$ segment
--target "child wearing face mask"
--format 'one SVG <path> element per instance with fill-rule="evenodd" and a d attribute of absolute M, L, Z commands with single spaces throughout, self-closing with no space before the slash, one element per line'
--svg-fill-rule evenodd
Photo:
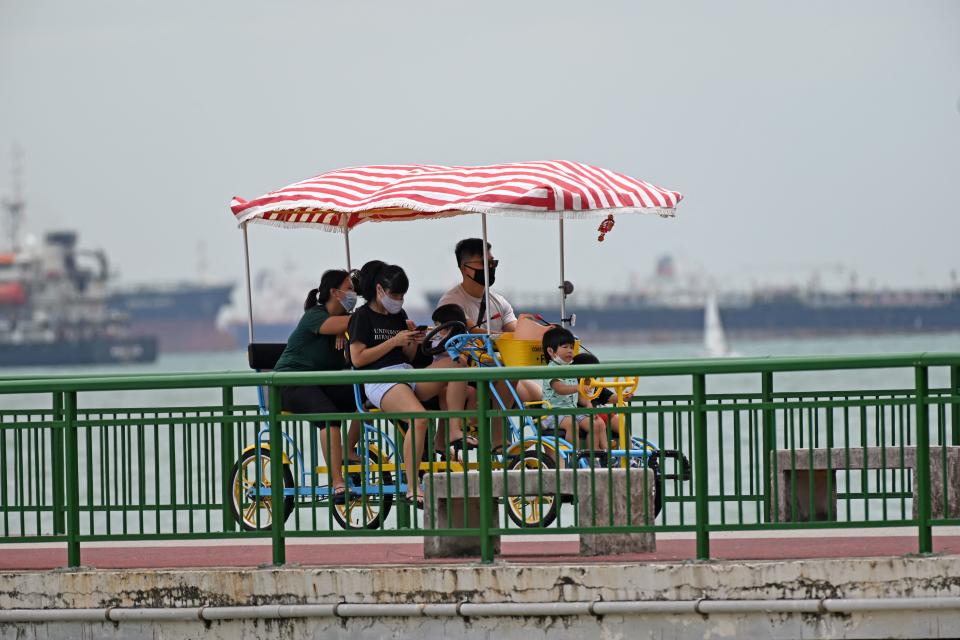
<path fill-rule="evenodd" d="M 409 280 L 401 267 L 377 261 L 365 263 L 360 272 L 358 290 L 367 302 L 353 313 L 348 331 L 350 337 L 349 354 L 354 368 L 364 370 L 409 369 L 426 333 L 416 330 L 403 309 L 404 296 L 409 288 Z M 449 407 L 463 407 L 464 383 L 423 382 L 417 383 L 383 382 L 379 383 L 365 383 L 363 387 L 368 400 L 376 407 L 388 412 L 409 413 L 424 411 L 423 402 L 445 391 Z M 407 431 L 404 441 L 404 459 L 407 470 L 408 498 L 416 498 L 418 506 L 422 506 L 422 495 L 415 491 L 416 463 L 421 459 L 429 425 L 427 419 L 420 418 L 413 420 L 413 428 Z M 427 368 L 455 367 L 460 365 L 448 359 L 434 362 Z"/>
<path fill-rule="evenodd" d="M 578 380 L 573 372 L 565 373 L 558 369 L 572 364 L 574 357 L 575 336 L 568 330 L 561 327 L 553 327 L 544 334 L 542 340 L 542 350 L 550 368 L 558 368 L 556 373 L 542 381 L 543 399 L 551 408 L 574 409 L 580 404 L 589 407 L 589 401 L 579 393 Z M 541 425 L 545 428 L 562 430 L 567 441 L 573 443 L 575 450 L 586 446 L 595 451 L 607 449 L 606 426 L 598 415 L 572 415 L 560 416 L 551 415 L 543 418 Z"/>

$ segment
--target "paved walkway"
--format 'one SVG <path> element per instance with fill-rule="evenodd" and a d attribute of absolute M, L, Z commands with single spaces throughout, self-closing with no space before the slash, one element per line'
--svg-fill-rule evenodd
<path fill-rule="evenodd" d="M 826 536 L 807 531 L 777 535 L 715 534 L 711 537 L 711 558 L 723 560 L 777 560 L 811 558 L 838 558 L 905 555 L 917 553 L 917 537 L 899 528 L 895 533 L 872 530 L 848 530 L 839 535 Z M 122 543 L 90 543 L 81 546 L 82 565 L 104 569 L 211 567 L 256 567 L 272 563 L 269 540 L 258 539 L 240 544 L 230 541 L 193 541 Z M 286 550 L 287 562 L 307 566 L 364 566 L 386 564 L 420 565 L 477 562 L 479 558 L 440 560 L 423 558 L 421 540 L 414 538 L 365 539 L 351 544 L 337 540 L 296 538 L 288 541 Z M 504 539 L 497 562 L 561 564 L 659 562 L 692 560 L 696 555 L 695 539 L 685 534 L 660 534 L 656 552 L 585 558 L 578 555 L 578 541 L 572 536 L 525 537 L 519 540 Z M 0 545 L 0 570 L 43 570 L 66 566 L 67 558 L 65 545 L 48 543 L 31 545 Z M 960 534 L 951 529 L 951 534 L 934 536 L 934 552 L 944 554 L 960 554 Z"/>

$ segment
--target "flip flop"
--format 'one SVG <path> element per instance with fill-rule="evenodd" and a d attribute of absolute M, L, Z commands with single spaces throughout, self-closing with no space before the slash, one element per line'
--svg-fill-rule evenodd
<path fill-rule="evenodd" d="M 346 485 L 339 485 L 334 487 L 331 496 L 331 502 L 336 505 L 341 505 L 346 504 Z"/>
<path fill-rule="evenodd" d="M 465 439 L 463 435 L 455 437 L 451 437 L 450 443 L 451 448 L 461 449 L 465 448 L 469 450 L 478 448 L 479 443 L 478 438 L 472 435 L 466 434 Z"/>
<path fill-rule="evenodd" d="M 421 510 L 425 510 L 423 495 L 418 493 L 415 498 L 413 495 L 406 495 L 406 499 L 411 502 L 415 503 L 416 507 Z"/>

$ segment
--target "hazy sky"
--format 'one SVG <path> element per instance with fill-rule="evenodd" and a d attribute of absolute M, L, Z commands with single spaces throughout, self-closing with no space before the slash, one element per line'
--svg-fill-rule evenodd
<path fill-rule="evenodd" d="M 827 281 L 857 270 L 861 284 L 946 284 L 960 265 L 960 2 L 526 2 L 112 1 L 0 0 L 0 190 L 9 188 L 11 145 L 23 147 L 29 230 L 75 227 L 86 246 L 105 248 L 125 282 L 196 278 L 203 253 L 208 279 L 242 279 L 242 240 L 227 206 L 232 195 L 251 197 L 306 177 L 344 166 L 377 163 L 479 164 L 561 157 L 605 166 L 684 193 L 678 219 L 621 218 L 605 243 L 596 243 L 596 221 L 568 225 L 568 276 L 580 289 L 615 289 L 635 274 L 647 275 L 659 254 L 672 253 L 686 269 L 701 271 L 725 285 L 808 280 L 816 268 Z M 451 250 L 458 237 L 479 234 L 479 217 L 451 221 L 361 226 L 352 236 L 354 263 L 376 257 L 406 266 L 416 291 L 448 285 L 456 276 Z M 555 290 L 558 258 L 555 223 L 492 218 L 489 227 L 505 288 Z M 310 279 L 343 262 L 342 238 L 318 231 L 251 227 L 254 269 L 272 266 Z"/>

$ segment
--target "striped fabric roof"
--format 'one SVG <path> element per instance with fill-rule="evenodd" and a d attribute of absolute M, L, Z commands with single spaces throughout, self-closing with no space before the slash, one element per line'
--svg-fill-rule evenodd
<path fill-rule="evenodd" d="M 571 161 L 540 161 L 486 166 L 376 165 L 340 169 L 292 184 L 249 201 L 235 197 L 230 206 L 238 223 L 257 222 L 285 226 L 309 226 L 341 231 L 367 221 L 407 220 L 477 213 L 555 217 L 561 213 L 571 218 L 597 214 L 636 212 L 655 213 L 662 216 L 673 216 L 682 194 L 613 171 Z"/>

